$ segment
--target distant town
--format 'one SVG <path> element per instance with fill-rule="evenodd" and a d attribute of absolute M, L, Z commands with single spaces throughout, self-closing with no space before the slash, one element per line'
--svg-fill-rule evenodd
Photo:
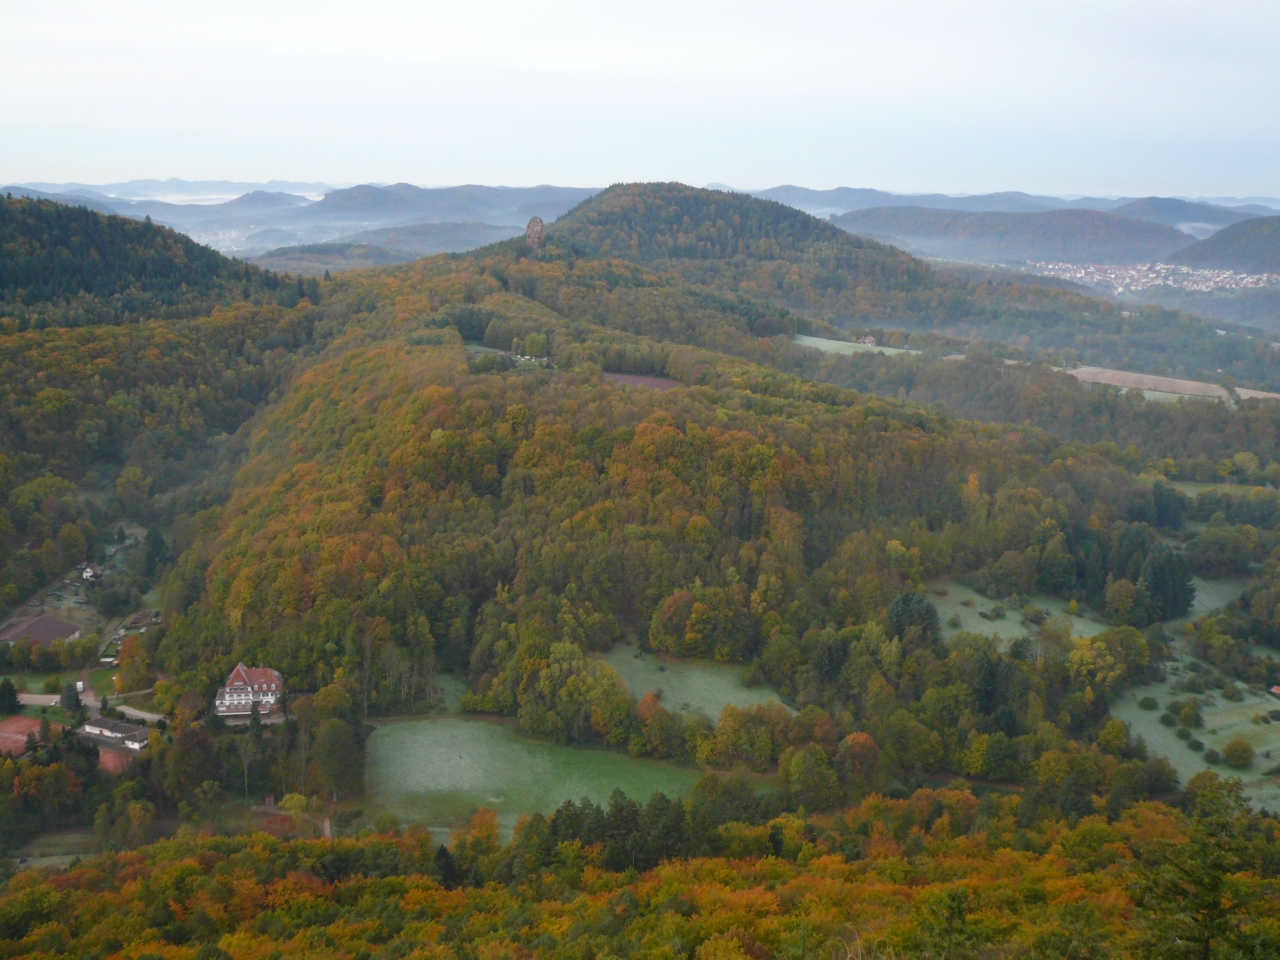
<path fill-rule="evenodd" d="M 1225 270 L 1201 269 L 1160 263 L 1130 266 L 1061 263 L 1057 262 L 1031 262 L 1026 265 L 1029 271 L 1037 275 L 1058 278 L 1109 291 L 1117 295 L 1133 293 L 1160 286 L 1199 292 L 1240 290 L 1280 286 L 1280 274 L 1246 274 Z"/>

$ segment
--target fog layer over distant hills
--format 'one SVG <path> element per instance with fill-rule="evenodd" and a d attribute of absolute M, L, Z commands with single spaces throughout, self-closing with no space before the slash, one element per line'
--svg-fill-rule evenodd
<path fill-rule="evenodd" d="M 516 233 L 535 215 L 551 221 L 599 191 L 595 188 L 461 186 L 424 188 L 408 184 L 336 186 L 312 181 L 275 180 L 262 183 L 223 180 L 191 181 L 168 179 L 99 184 L 34 182 L 3 188 L 16 194 L 48 197 L 138 219 L 151 217 L 223 252 L 249 257 L 267 253 L 284 263 L 293 259 L 283 248 L 339 243 L 379 247 L 379 261 L 468 249 Z M 1280 200 L 1265 197 L 1197 199 L 1175 198 L 1064 198 L 1009 191 L 982 195 L 898 194 L 873 189 L 842 187 L 824 191 L 786 185 L 750 192 L 836 221 L 844 229 L 869 234 L 929 256 L 978 262 L 1059 259 L 1075 262 L 1130 263 L 1159 259 L 1231 225 L 1280 212 Z M 315 249 L 307 251 L 307 265 L 317 267 Z"/>
<path fill-rule="evenodd" d="M 403 183 L 384 186 L 368 184 L 329 190 L 326 185 L 276 181 L 268 184 L 245 184 L 230 182 L 132 181 L 128 183 L 91 187 L 81 184 L 25 184 L 3 188 L 15 194 L 49 198 L 138 219 L 149 217 L 226 253 L 249 255 L 290 245 L 344 241 L 366 231 L 435 223 L 489 227 L 478 234 L 492 236 L 497 228 L 523 228 L 533 215 L 550 221 L 599 191 L 594 188 L 543 186 L 516 188 L 471 185 L 439 188 L 423 188 Z M 170 202 L 174 196 L 205 196 L 240 187 L 256 188 L 217 202 Z M 309 192 L 319 187 L 322 198 L 314 200 Z M 460 240 L 469 237 L 468 230 L 454 231 Z M 106 192 L 119 187 L 119 196 Z"/>

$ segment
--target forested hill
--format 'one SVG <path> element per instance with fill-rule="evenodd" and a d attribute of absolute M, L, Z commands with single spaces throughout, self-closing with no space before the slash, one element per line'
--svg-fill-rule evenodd
<path fill-rule="evenodd" d="M 892 936 L 908 956 L 1064 957 L 1087 934 L 1092 957 L 1151 921 L 1142 878 L 1163 876 L 1164 845 L 1213 861 L 1205 876 L 1237 898 L 1227 920 L 1257 956 L 1274 955 L 1273 900 L 1275 832 L 1210 772 L 1186 783 L 1191 823 L 1158 804 L 1179 785 L 1174 769 L 1108 711 L 1126 689 L 1162 676 L 1171 641 L 1159 625 L 1190 612 L 1194 572 L 1231 555 L 1262 560 L 1280 511 L 1274 490 L 1189 503 L 1166 481 L 1179 466 L 1108 445 L 1063 444 L 1036 424 L 1115 423 L 1207 458 L 1190 411 L 1162 423 L 1090 405 L 1015 427 L 966 422 L 904 399 L 881 399 L 802 375 L 825 358 L 788 336 L 832 317 L 907 316 L 939 326 L 960 315 L 1014 328 L 1028 316 L 1077 325 L 1098 301 L 953 280 L 900 253 L 757 201 L 669 186 L 618 188 L 553 227 L 544 250 L 519 237 L 478 251 L 339 275 L 293 306 L 247 303 L 186 322 L 0 332 L 0 407 L 18 467 L 80 477 L 64 453 L 102 437 L 103 456 L 130 454 L 103 519 L 171 516 L 172 568 L 159 572 L 163 623 L 122 648 L 120 672 L 175 721 L 117 782 L 44 733 L 28 759 L 0 762 L 0 844 L 78 817 L 118 852 L 67 874 L 25 873 L 0 894 L 0 956 L 242 957 L 334 952 L 385 957 L 658 954 L 714 960 L 826 955 L 836 936 Z M 443 851 L 424 835 L 309 845 L 196 837 L 195 824 L 216 822 L 224 791 L 284 794 L 281 810 L 309 809 L 357 790 L 367 718 L 421 713 L 442 667 L 466 684 L 460 710 L 508 718 L 524 735 L 706 769 L 686 801 L 657 796 L 642 809 L 624 795 L 527 819 L 504 848 L 487 813 Z M 77 491 L 66 479 L 22 476 L 0 509 L 0 601 L 17 602 L 85 556 L 99 524 L 77 525 Z M 632 692 L 601 653 L 625 638 L 664 655 L 733 663 L 795 705 L 728 706 L 715 718 Z M 1199 620 L 1192 629 L 1226 700 L 1276 680 L 1254 645 L 1280 637 L 1280 587 L 1268 578 L 1232 620 Z M 291 722 L 232 733 L 201 721 L 238 660 L 280 669 L 290 694 Z M 155 497 L 149 472 L 254 416 L 228 497 Z M 946 636 L 927 583 L 958 575 L 1026 617 L 1027 635 L 1009 643 L 965 631 Z M 904 368 L 891 391 L 984 392 L 988 411 L 1081 399 L 1069 384 L 980 375 L 972 358 L 949 381 Z M 1022 603 L 1037 593 L 1108 617 L 1093 637 L 1073 637 L 1074 621 Z M 190 824 L 172 844 L 139 853 L 153 817 Z M 1225 464 L 1247 479 L 1280 475 L 1251 452 Z M 1201 725 L 1198 700 L 1165 703 L 1172 724 Z M 876 370 L 817 371 L 881 389 Z M 1186 509 L 1200 523 L 1185 551 L 1176 547 Z M 618 383 L 619 371 L 666 378 L 667 384 Z M 1166 957 L 1177 928 L 1143 955 Z M 748 768 L 768 781 L 713 773 Z M 271 818 L 282 832 L 305 821 Z"/>
<path fill-rule="evenodd" d="M 578 264 L 585 258 L 616 258 L 648 267 L 669 284 L 685 284 L 774 304 L 797 314 L 847 328 L 876 327 L 938 332 L 967 339 L 1015 344 L 1029 355 L 1046 354 L 1058 365 L 1076 362 L 1217 382 L 1227 375 L 1243 386 L 1280 390 L 1280 353 L 1241 330 L 1218 334 L 1214 323 L 1178 311 L 1149 306 L 1134 313 L 1115 303 L 1063 290 L 1011 282 L 969 282 L 941 273 L 896 248 L 851 235 L 798 210 L 746 195 L 691 188 L 678 184 L 629 184 L 611 187 L 575 208 L 550 227 L 544 251 L 529 251 L 521 238 L 473 253 L 472 257 L 526 257 L 531 265 Z M 650 334 L 632 324 L 633 332 Z"/>
<path fill-rule="evenodd" d="M 1172 198 L 1152 196 L 1135 200 L 1113 208 L 1112 212 L 1120 216 L 1154 223 L 1183 228 L 1191 235 L 1204 236 L 1205 232 L 1251 219 L 1257 214 L 1218 205 Z"/>
<path fill-rule="evenodd" d="M 85 208 L 23 198 L 5 198 L 0 204 L 0 238 L 5 254 L 0 263 L 0 292 L 5 298 L 29 305 L 70 298 L 80 293 L 107 298 L 133 290 L 170 300 L 187 288 L 206 290 L 225 277 L 231 262 L 210 248 L 200 246 L 183 235 L 151 223 L 100 214 Z"/>
<path fill-rule="evenodd" d="M 618 257 L 640 261 L 675 259 L 783 259 L 807 252 L 813 243 L 835 243 L 843 239 L 840 230 L 791 206 L 742 194 L 694 188 L 677 183 L 617 185 L 580 204 L 556 222 L 551 235 L 571 242 L 575 251 L 599 257 Z M 854 248 L 866 247 L 882 254 L 889 261 L 909 260 L 898 252 L 873 244 L 853 243 Z"/>
<path fill-rule="evenodd" d="M 1167 257 L 1165 262 L 1200 268 L 1233 270 L 1242 273 L 1280 273 L 1280 217 L 1264 217 L 1249 220 L 1226 227 L 1207 239 Z"/>
<path fill-rule="evenodd" d="M 6 315 L 38 325 L 71 326 L 136 319 L 197 315 L 220 303 L 243 299 L 279 281 L 261 271 L 225 257 L 179 233 L 150 222 L 100 214 L 85 208 L 26 198 L 0 196 L 0 319 Z"/>
<path fill-rule="evenodd" d="M 851 313 L 860 302 L 865 310 L 876 312 L 878 295 L 894 291 L 899 298 L 944 288 L 951 282 L 939 279 L 927 265 L 902 251 L 844 233 L 826 222 L 786 205 L 741 194 L 693 188 L 675 183 L 617 185 L 584 202 L 556 222 L 549 231 L 548 253 L 560 250 L 569 255 L 625 259 L 678 273 L 683 279 L 782 303 L 826 320 Z"/>

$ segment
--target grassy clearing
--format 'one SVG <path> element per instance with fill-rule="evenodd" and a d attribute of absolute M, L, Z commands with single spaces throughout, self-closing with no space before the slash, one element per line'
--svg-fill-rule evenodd
<path fill-rule="evenodd" d="M 1144 738 L 1152 755 L 1166 755 L 1184 783 L 1193 775 L 1207 769 L 1241 777 L 1257 808 L 1280 809 L 1280 780 L 1264 772 L 1280 763 L 1280 722 L 1258 723 L 1256 719 L 1274 709 L 1280 709 L 1280 699 L 1258 691 L 1246 689 L 1244 701 L 1235 703 L 1223 699 L 1219 691 L 1201 695 L 1203 725 L 1191 731 L 1192 738 L 1204 744 L 1204 751 L 1194 751 L 1176 735 L 1176 729 L 1161 725 L 1159 718 L 1169 701 L 1186 699 L 1189 695 L 1171 688 L 1184 674 L 1171 672 L 1167 681 L 1125 691 L 1111 707 L 1111 714 L 1129 725 L 1132 734 Z M 1208 750 L 1215 749 L 1221 754 L 1226 743 L 1241 737 L 1253 746 L 1256 755 L 1252 770 L 1236 771 L 1223 764 L 1210 765 L 1204 758 Z M 1160 709 L 1146 711 L 1138 705 L 1143 697 L 1154 697 Z M 1183 654 L 1176 666 L 1184 669 L 1190 658 Z"/>
<path fill-rule="evenodd" d="M 726 704 L 742 707 L 781 701 L 780 695 L 769 686 L 745 687 L 742 681 L 742 667 L 705 660 L 682 660 L 655 655 L 628 644 L 618 644 L 602 658 L 620 674 L 635 697 L 639 698 L 650 692 L 661 692 L 660 700 L 668 710 L 702 712 L 715 721 Z"/>
<path fill-rule="evenodd" d="M 1071 617 L 1074 637 L 1092 636 L 1110 626 L 1109 621 L 1097 612 L 1081 607 L 1076 615 L 1070 615 L 1068 602 L 1055 597 L 1038 594 L 1032 594 L 1020 599 L 1017 606 L 1005 601 L 993 600 L 954 579 L 945 578 L 930 582 L 927 586 L 929 598 L 938 609 L 944 637 L 948 639 L 962 631 L 995 636 L 1005 643 L 1026 635 L 1035 628 L 1023 622 L 1023 611 L 1031 607 L 1039 608 L 1050 616 L 1066 613 Z M 1196 598 L 1187 616 L 1165 623 L 1166 628 L 1175 629 L 1185 622 L 1219 609 L 1242 593 L 1249 579 L 1246 575 L 1207 580 L 1192 578 L 1196 588 Z M 994 615 L 1000 608 L 1005 612 L 1003 617 L 988 619 L 981 614 Z M 955 624 L 954 617 L 959 617 L 959 624 Z"/>
<path fill-rule="evenodd" d="M 1280 809 L 1280 781 L 1265 772 L 1280 763 L 1280 722 L 1260 722 L 1272 709 L 1280 709 L 1280 700 L 1259 690 L 1242 687 L 1244 700 L 1232 703 L 1214 689 L 1198 696 L 1203 722 L 1186 741 L 1177 737 L 1177 728 L 1163 725 L 1159 720 L 1170 701 L 1187 699 L 1191 694 L 1173 689 L 1186 675 L 1193 659 L 1187 638 L 1180 627 L 1183 623 L 1216 610 L 1240 595 L 1249 578 L 1231 577 L 1210 581 L 1195 578 L 1196 600 L 1188 617 L 1167 624 L 1173 661 L 1169 664 L 1166 680 L 1124 691 L 1111 706 L 1111 714 L 1129 725 L 1132 736 L 1143 736 L 1152 755 L 1166 755 L 1183 781 L 1206 769 L 1241 777 L 1256 808 Z M 1204 758 L 1211 748 L 1221 754 L 1226 744 L 1239 737 L 1252 744 L 1256 755 L 1252 769 L 1236 771 L 1222 763 L 1210 764 Z M 1145 710 L 1138 705 L 1146 697 L 1155 698 L 1159 709 Z M 1192 739 L 1201 742 L 1204 749 L 1197 751 L 1188 746 Z M 1275 657 L 1275 651 L 1257 648 L 1258 655 Z"/>
<path fill-rule="evenodd" d="M 62 869 L 78 858 L 82 859 L 95 854 L 96 839 L 91 830 L 74 828 L 48 832 L 33 838 L 12 854 L 13 858 L 22 862 L 22 868 L 47 868 Z"/>
<path fill-rule="evenodd" d="M 1219 483 L 1188 481 L 1169 481 L 1170 485 L 1192 498 L 1205 491 L 1212 490 L 1240 494 L 1246 494 L 1255 488 L 1249 485 L 1232 483 Z"/>
<path fill-rule="evenodd" d="M 1186 618 L 1182 620 L 1169 622 L 1173 624 L 1194 619 L 1222 608 L 1228 603 L 1241 595 L 1248 584 L 1250 577 L 1241 575 L 1205 580 L 1198 577 L 1192 577 L 1196 590 L 1196 598 Z"/>
<path fill-rule="evenodd" d="M 44 682 L 50 677 L 56 677 L 59 682 L 58 694 L 67 680 L 79 682 L 83 674 L 81 670 L 67 670 L 55 673 L 0 674 L 0 679 L 7 677 L 23 692 L 34 694 L 44 694 Z M 117 668 L 106 667 L 90 672 L 88 685 L 81 695 L 84 698 L 104 694 L 114 697 L 114 685 L 112 680 Z M 26 685 L 25 692 L 22 687 L 24 681 Z"/>
<path fill-rule="evenodd" d="M 71 726 L 73 717 L 57 705 L 44 707 L 38 706 L 24 706 L 20 708 L 21 715 L 39 719 L 47 718 L 53 724 L 59 724 L 65 726 Z"/>
<path fill-rule="evenodd" d="M 872 352 L 892 355 L 906 353 L 918 354 L 920 351 L 876 345 L 853 343 L 803 335 L 796 335 L 793 341 L 799 345 L 816 348 L 825 352 L 841 354 L 849 354 L 865 352 Z"/>
<path fill-rule="evenodd" d="M 550 813 L 565 800 L 586 797 L 605 804 L 615 787 L 642 803 L 659 789 L 671 797 L 687 795 L 700 774 L 695 770 L 615 752 L 579 748 L 523 739 L 511 725 L 457 717 L 441 717 L 379 724 L 369 743 L 366 800 L 372 807 L 391 810 L 407 822 L 421 822 L 443 835 L 483 805 L 495 809 L 504 835 L 509 837 L 519 816 L 533 812 Z"/>
<path fill-rule="evenodd" d="M 1028 634 L 1032 628 L 1022 622 L 1022 608 L 1016 608 L 1005 602 L 992 600 L 956 580 L 947 578 L 930 582 L 927 586 L 929 598 L 938 609 L 944 637 L 948 639 L 963 631 L 998 637 L 1004 644 Z M 1068 603 L 1058 598 L 1035 594 L 1027 597 L 1023 603 L 1041 609 L 1051 616 L 1068 612 Z M 1090 636 L 1106 628 L 1107 624 L 1101 618 L 1093 619 L 1085 615 L 1073 615 L 1072 620 L 1073 636 Z M 985 619 L 982 614 L 994 615 L 999 608 L 1005 611 L 1003 618 Z M 953 618 L 959 618 L 958 626 Z"/>

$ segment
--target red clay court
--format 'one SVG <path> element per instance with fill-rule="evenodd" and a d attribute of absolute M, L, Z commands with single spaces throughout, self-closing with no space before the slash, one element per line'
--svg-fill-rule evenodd
<path fill-rule="evenodd" d="M 26 739 L 28 732 L 33 732 L 38 736 L 41 719 L 20 715 L 13 715 L 0 720 L 0 756 L 7 756 L 18 757 L 26 753 Z"/>
<path fill-rule="evenodd" d="M 113 775 L 122 774 L 134 761 L 137 754 L 100 747 L 99 752 L 99 767 L 103 772 Z"/>

